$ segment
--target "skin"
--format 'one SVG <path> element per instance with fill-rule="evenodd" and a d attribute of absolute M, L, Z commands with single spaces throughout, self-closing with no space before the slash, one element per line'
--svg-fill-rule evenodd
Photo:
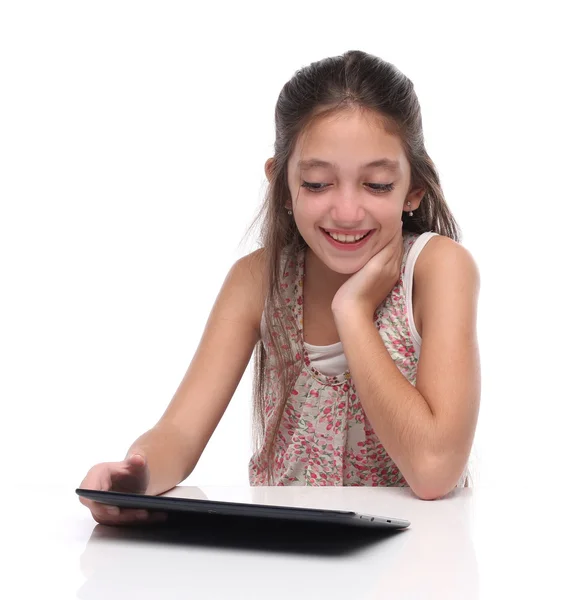
<path fill-rule="evenodd" d="M 471 255 L 463 246 L 444 236 L 435 236 L 423 247 L 414 269 L 413 307 L 416 328 L 423 337 L 415 387 L 401 374 L 372 323 L 373 310 L 384 299 L 398 279 L 403 248 L 401 215 L 403 211 L 416 210 L 424 194 L 423 189 L 411 189 L 409 165 L 398 137 L 387 132 L 371 112 L 345 111 L 315 122 L 298 141 L 288 164 L 288 182 L 292 203 L 288 204 L 299 230 L 309 247 L 307 254 L 304 303 L 306 341 L 320 345 L 342 341 L 355 384 L 366 414 L 379 438 L 417 495 L 425 499 L 435 499 L 448 493 L 455 485 L 469 454 L 477 422 L 480 398 L 480 372 L 476 325 L 479 274 Z M 374 229 L 375 233 L 363 248 L 352 252 L 342 252 L 332 247 L 319 227 L 342 229 Z M 360 165 L 383 157 L 398 161 L 398 170 L 394 173 L 379 169 L 361 170 Z M 307 171 L 298 170 L 298 160 L 316 158 L 338 164 L 338 168 L 315 167 Z M 326 185 L 325 191 L 314 192 L 300 186 L 304 181 Z M 377 194 L 368 184 L 394 184 L 393 190 Z M 266 164 L 267 171 L 273 163 L 270 158 Z"/>
<path fill-rule="evenodd" d="M 410 167 L 399 138 L 386 132 L 376 115 L 369 111 L 345 110 L 315 122 L 299 139 L 288 163 L 288 185 L 293 202 L 285 206 L 293 211 L 293 217 L 302 236 L 309 246 L 306 268 L 310 280 L 321 281 L 323 299 L 333 298 L 338 289 L 373 257 L 389 244 L 400 227 L 402 212 L 417 209 L 425 191 L 421 189 L 410 189 Z M 374 233 L 363 248 L 355 252 L 343 252 L 335 250 L 318 227 L 333 229 L 376 229 Z M 380 167 L 361 169 L 361 165 L 380 158 L 387 158 L 398 161 L 399 167 L 395 174 Z M 318 158 L 336 164 L 338 168 L 315 167 L 302 171 L 297 166 L 299 159 Z M 329 185 L 322 191 L 316 192 L 300 186 L 304 181 Z M 392 191 L 378 192 L 366 184 L 390 184 L 394 185 Z M 272 159 L 266 162 L 266 171 L 269 178 Z"/>
<path fill-rule="evenodd" d="M 477 269 L 467 250 L 449 238 L 435 235 L 425 246 L 415 264 L 413 301 L 417 330 L 424 335 L 415 388 L 398 370 L 372 323 L 372 307 L 384 299 L 396 277 L 401 237 L 401 212 L 416 209 L 424 192 L 409 189 L 410 169 L 397 137 L 387 134 L 369 113 L 345 112 L 317 123 L 299 140 L 288 165 L 288 179 L 295 222 L 309 246 L 305 295 L 305 333 L 313 332 L 309 342 L 324 345 L 341 339 L 362 405 L 376 433 L 419 498 L 438 498 L 453 488 L 469 453 L 475 429 L 480 397 L 480 375 L 476 328 L 476 313 L 479 281 Z M 201 343 L 183 381 L 159 423 L 132 443 L 129 454 L 139 454 L 117 463 L 102 463 L 92 468 L 80 486 L 89 489 L 129 489 L 158 495 L 189 476 L 223 413 L 247 365 L 260 334 L 259 327 L 263 305 L 263 277 L 257 251 L 235 263 L 216 302 Z M 346 254 L 334 250 L 318 227 L 376 229 L 375 234 L 362 250 Z M 97 521 L 106 524 L 132 523 L 148 514 L 84 501 Z M 340 170 L 318 170 L 302 173 L 296 167 L 298 159 L 314 157 L 338 163 Z M 399 170 L 393 175 L 382 170 L 360 171 L 360 164 L 384 157 L 399 161 Z M 300 188 L 303 173 L 306 181 L 329 184 L 327 191 L 316 193 Z M 395 183 L 393 192 L 378 194 L 367 187 L 368 183 Z M 147 458 L 151 457 L 153 481 L 148 483 Z M 314 339 L 316 333 L 335 339 Z M 272 161 L 265 163 L 269 178 Z M 234 350 L 222 355 L 221 347 Z"/>

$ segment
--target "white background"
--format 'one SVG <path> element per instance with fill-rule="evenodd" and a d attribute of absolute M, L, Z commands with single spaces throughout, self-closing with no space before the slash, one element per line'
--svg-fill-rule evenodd
<path fill-rule="evenodd" d="M 131 442 L 159 419 L 187 369 L 220 286 L 234 261 L 257 247 L 254 238 L 239 244 L 264 195 L 264 161 L 273 154 L 275 102 L 283 84 L 303 65 L 351 49 L 360 49 L 392 62 L 413 81 L 421 104 L 427 149 L 438 167 L 446 196 L 482 275 L 479 320 L 483 391 L 473 462 L 476 485 L 539 487 L 568 484 L 572 409 L 571 352 L 572 105 L 569 30 L 559 2 L 480 4 L 345 2 L 232 3 L 114 2 L 3 2 L 0 8 L 0 354 L 1 447 L 3 484 L 56 483 L 75 489 L 93 463 L 122 459 Z M 187 485 L 248 484 L 252 363 Z"/>

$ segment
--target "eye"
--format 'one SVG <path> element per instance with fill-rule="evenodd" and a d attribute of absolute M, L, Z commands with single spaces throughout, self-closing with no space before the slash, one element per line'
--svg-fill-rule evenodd
<path fill-rule="evenodd" d="M 302 185 L 300 186 L 306 188 L 312 191 L 320 191 L 325 188 L 320 186 L 326 186 L 329 184 L 313 183 L 303 181 Z"/>
<path fill-rule="evenodd" d="M 388 184 L 366 184 L 377 193 L 383 193 L 392 191 L 394 189 L 394 185 L 395 184 L 392 183 Z"/>
<path fill-rule="evenodd" d="M 378 194 L 390 192 L 394 189 L 394 183 L 384 184 L 368 183 L 370 184 L 365 184 L 373 191 Z M 306 188 L 315 193 L 323 191 L 330 184 L 314 183 L 303 181 L 301 187 Z"/>

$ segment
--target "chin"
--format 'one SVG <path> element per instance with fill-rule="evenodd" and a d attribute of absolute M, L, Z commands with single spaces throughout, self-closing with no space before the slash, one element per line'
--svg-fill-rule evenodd
<path fill-rule="evenodd" d="M 333 260 L 332 258 L 327 262 L 325 262 L 326 266 L 332 270 L 332 271 L 342 275 L 351 275 L 357 272 L 364 267 L 371 257 L 360 259 L 358 258 L 354 260 Z"/>
<path fill-rule="evenodd" d="M 367 263 L 379 251 L 376 247 L 370 251 L 359 250 L 355 252 L 349 252 L 347 256 L 343 254 L 337 257 L 336 253 L 331 252 L 320 243 L 316 244 L 307 242 L 307 245 L 319 260 L 328 268 L 335 273 L 342 275 L 352 275 L 364 267 Z"/>

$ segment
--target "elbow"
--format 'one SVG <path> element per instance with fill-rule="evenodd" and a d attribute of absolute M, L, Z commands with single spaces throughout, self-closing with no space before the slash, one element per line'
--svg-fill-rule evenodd
<path fill-rule="evenodd" d="M 452 489 L 440 488 L 435 485 L 430 484 L 425 487 L 411 487 L 412 491 L 416 495 L 418 499 L 430 501 L 433 500 L 437 500 L 447 495 Z"/>
<path fill-rule="evenodd" d="M 437 500 L 449 494 L 456 486 L 462 470 L 459 471 L 458 467 L 448 463 L 443 460 L 434 459 L 432 460 L 426 460 L 417 470 L 410 483 L 411 490 L 420 500 Z"/>

